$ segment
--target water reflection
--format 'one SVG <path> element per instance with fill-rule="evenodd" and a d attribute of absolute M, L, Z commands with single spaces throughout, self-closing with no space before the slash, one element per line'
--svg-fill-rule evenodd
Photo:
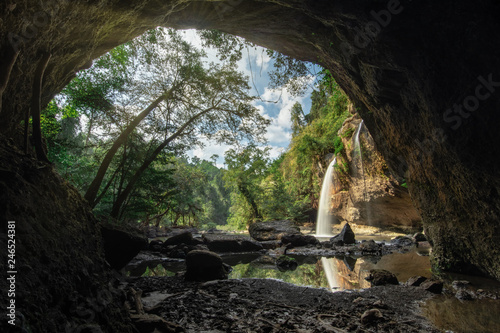
<path fill-rule="evenodd" d="M 429 257 L 416 251 L 403 254 L 395 253 L 381 257 L 374 256 L 354 257 L 335 257 L 331 258 L 311 256 L 292 256 L 299 266 L 294 271 L 280 271 L 276 265 L 276 258 L 268 255 L 250 254 L 224 255 L 222 260 L 234 268 L 229 277 L 233 279 L 246 278 L 273 278 L 297 285 L 328 289 L 334 291 L 370 288 L 370 283 L 365 280 L 371 269 L 385 269 L 395 274 L 400 282 L 404 282 L 412 276 L 417 275 L 431 277 Z M 430 319 L 439 328 L 457 333 L 464 332 L 500 332 L 500 300 L 485 300 L 461 301 L 452 296 L 439 296 L 427 301 L 423 309 L 424 315 Z M 138 260 L 126 267 L 129 276 L 170 276 L 185 270 L 185 265 L 183 261 L 164 258 L 157 258 L 153 260 Z M 482 288 L 500 292 L 500 283 L 494 283 L 490 280 L 468 276 L 454 275 L 444 278 L 449 281 L 458 280 L 469 280 L 475 289 Z"/>
<path fill-rule="evenodd" d="M 382 257 L 368 256 L 356 258 L 347 256 L 330 258 L 311 256 L 291 256 L 298 264 L 297 270 L 281 272 L 276 265 L 276 258 L 267 255 L 255 254 L 240 254 L 226 255 L 222 257 L 224 262 L 234 268 L 229 277 L 234 279 L 241 278 L 274 278 L 298 285 L 328 288 L 333 291 L 367 288 L 371 285 L 365 280 L 371 269 L 385 269 L 391 271 L 397 276 L 399 281 L 404 282 L 411 276 L 418 275 L 427 277 L 431 276 L 429 257 L 420 255 L 416 252 L 411 252 L 404 254 L 396 253 Z M 183 261 L 175 260 L 169 260 L 165 258 L 139 261 L 126 267 L 127 274 L 131 276 L 171 276 L 186 269 Z"/>

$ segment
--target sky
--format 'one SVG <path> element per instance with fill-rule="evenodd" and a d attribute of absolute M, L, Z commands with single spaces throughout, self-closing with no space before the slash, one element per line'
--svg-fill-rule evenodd
<path fill-rule="evenodd" d="M 267 130 L 266 138 L 268 142 L 267 144 L 270 148 L 270 158 L 277 158 L 289 145 L 291 138 L 291 127 L 290 110 L 295 103 L 299 102 L 302 106 L 304 113 L 308 113 L 311 105 L 311 101 L 310 97 L 312 88 L 309 88 L 304 96 L 293 96 L 285 89 L 273 90 L 269 88 L 269 81 L 268 70 L 271 70 L 273 65 L 272 60 L 266 53 L 264 48 L 257 47 L 255 48 L 249 48 L 243 52 L 243 58 L 238 64 L 240 71 L 250 78 L 250 86 L 252 86 L 252 94 L 261 97 L 254 102 L 254 106 L 257 107 L 261 115 L 271 120 Z M 232 147 L 228 145 L 221 145 L 204 139 L 205 145 L 203 148 L 198 148 L 188 151 L 187 156 L 192 157 L 196 156 L 201 159 L 208 160 L 215 154 L 219 156 L 216 162 L 218 167 L 224 167 L 224 153 Z M 185 30 L 183 33 L 188 41 L 197 46 L 201 46 L 201 41 L 195 30 Z M 208 61 L 217 61 L 215 50 L 204 48 L 208 55 Z"/>

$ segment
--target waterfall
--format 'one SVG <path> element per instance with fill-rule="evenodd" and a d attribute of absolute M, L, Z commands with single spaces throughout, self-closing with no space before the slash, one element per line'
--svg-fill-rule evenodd
<path fill-rule="evenodd" d="M 354 136 L 354 146 L 352 158 L 352 169 L 357 171 L 355 176 L 363 180 L 363 200 L 365 204 L 366 220 L 366 225 L 372 225 L 371 220 L 371 208 L 368 202 L 367 194 L 366 181 L 364 171 L 363 159 L 362 154 L 360 142 L 360 135 L 363 125 L 364 121 L 362 120 L 357 129 Z"/>
<path fill-rule="evenodd" d="M 316 227 L 316 237 L 326 237 L 333 236 L 332 231 L 332 227 L 333 217 L 329 211 L 331 190 L 333 185 L 332 178 L 333 173 L 336 162 L 336 158 L 335 157 L 328 167 L 323 180 L 320 197 L 319 204 Z"/>
<path fill-rule="evenodd" d="M 366 203 L 366 183 L 365 179 L 363 161 L 360 142 L 359 138 L 360 134 L 363 124 L 364 121 L 362 120 L 358 127 L 354 137 L 354 138 L 353 163 L 356 168 L 357 166 L 356 159 L 360 158 L 359 159 L 360 163 L 360 171 L 357 176 L 361 176 L 363 180 L 364 191 L 363 192 L 363 198 Z"/>

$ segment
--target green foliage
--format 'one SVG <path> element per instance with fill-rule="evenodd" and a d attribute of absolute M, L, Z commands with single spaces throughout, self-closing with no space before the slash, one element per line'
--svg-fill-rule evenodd
<path fill-rule="evenodd" d="M 348 111 L 348 99 L 331 77 L 329 73 L 325 71 L 324 76 L 318 85 L 318 90 L 313 91 L 311 112 L 305 117 L 307 125 L 293 138 L 289 149 L 282 160 L 281 167 L 283 178 L 287 192 L 293 194 L 293 209 L 290 209 L 291 217 L 297 220 L 307 220 L 308 213 L 315 204 L 319 195 L 322 175 L 318 165 L 325 164 L 325 156 L 332 154 L 338 155 L 345 151 L 341 138 L 338 133 L 345 119 L 350 115 Z"/>
<path fill-rule="evenodd" d="M 341 137 L 337 134 L 348 115 L 348 99 L 331 77 L 328 72 L 324 72 L 324 77 L 320 82 L 314 96 L 312 108 L 308 115 L 304 117 L 300 104 L 294 105 L 291 112 L 293 133 L 291 145 L 287 152 L 274 161 L 270 161 L 267 157 L 267 152 L 254 146 L 250 146 L 237 150 L 229 150 L 225 157 L 228 170 L 225 176 L 226 181 L 231 191 L 231 204 L 229 222 L 235 229 L 242 229 L 254 221 L 260 219 L 268 220 L 289 218 L 301 222 L 309 221 L 319 196 L 322 174 L 317 165 L 325 163 L 325 156 L 332 154 L 338 155 L 345 152 Z M 341 164 L 337 166 L 339 173 L 343 174 L 348 172 L 348 165 Z"/>

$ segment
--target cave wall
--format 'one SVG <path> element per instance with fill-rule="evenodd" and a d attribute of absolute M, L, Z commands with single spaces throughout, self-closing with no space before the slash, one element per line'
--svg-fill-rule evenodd
<path fill-rule="evenodd" d="M 235 0 L 217 1 L 161 0 L 54 0 L 50 1 L 8 0 L 0 4 L 2 15 L 0 23 L 0 68 L 4 69 L 11 54 L 18 48 L 20 53 L 2 99 L 0 131 L 18 143 L 20 123 L 29 106 L 33 78 L 36 66 L 43 53 L 52 52 L 52 58 L 47 69 L 43 87 L 43 103 L 47 102 L 68 83 L 76 71 L 91 65 L 91 60 L 148 29 L 160 25 L 178 28 L 216 28 L 245 37 L 263 46 L 272 48 L 297 58 L 316 62 L 331 70 L 337 81 L 353 101 L 390 168 L 408 180 L 410 194 L 423 220 L 426 232 L 434 244 L 433 257 L 435 265 L 452 270 L 482 272 L 500 279 L 500 206 L 498 164 L 500 133 L 496 128 L 500 118 L 500 52 L 498 42 L 500 29 L 500 2 L 492 0 L 466 1 L 359 0 L 272 0 L 250 1 Z"/>
<path fill-rule="evenodd" d="M 87 203 L 83 201 L 78 191 L 58 175 L 51 166 L 37 161 L 18 149 L 12 140 L 0 135 L 0 217 L 0 246 L 2 254 L 0 289 L 2 293 L 0 297 L 3 317 L 0 323 L 0 332 L 62 332 L 66 333 L 89 332 L 133 332 L 128 314 L 123 307 L 125 300 L 124 292 L 117 288 L 119 282 L 112 274 L 108 264 L 104 259 L 102 242 L 100 236 L 100 225 L 93 215 Z M 9 267 L 5 255 L 8 241 L 13 239 L 15 247 L 13 267 Z M 16 318 L 15 327 L 8 323 L 12 317 L 5 316 L 6 308 L 11 305 L 11 300 L 15 301 Z M 7 221 L 15 221 L 15 235 L 11 238 L 6 237 L 8 228 Z M 15 277 L 14 282 L 3 276 L 8 271 L 18 272 L 6 275 Z"/>

